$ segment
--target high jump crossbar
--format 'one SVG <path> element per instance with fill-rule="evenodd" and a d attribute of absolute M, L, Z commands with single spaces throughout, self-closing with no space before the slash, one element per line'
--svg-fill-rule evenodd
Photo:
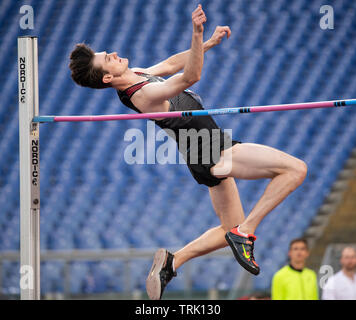
<path fill-rule="evenodd" d="M 322 108 L 343 107 L 356 105 L 356 99 L 351 99 L 349 100 L 341 100 L 314 102 L 274 105 L 260 106 L 238 107 L 228 107 L 216 109 L 194 110 L 185 111 L 163 112 L 148 113 L 128 114 L 100 115 L 67 116 L 36 116 L 33 118 L 33 122 L 40 123 L 63 122 L 73 122 L 96 121 L 132 120 L 139 119 L 166 118 L 180 118 L 192 116 L 206 116 L 221 115 L 241 113 L 253 113 L 277 111 L 300 110 Z"/>
<path fill-rule="evenodd" d="M 250 113 L 321 108 L 342 107 L 356 105 L 356 99 L 318 102 L 244 107 L 228 107 L 216 109 L 194 110 L 175 112 L 165 112 L 134 114 L 101 115 L 87 116 L 39 116 L 38 73 L 38 44 L 37 37 L 31 36 L 18 37 L 18 74 L 19 96 L 19 149 L 20 171 L 20 271 L 21 275 L 20 284 L 21 300 L 35 300 L 40 299 L 40 160 L 39 137 L 39 123 L 64 122 L 91 121 L 102 121 L 123 120 L 165 118 L 175 118 L 193 116 L 208 116 L 241 113 Z"/>

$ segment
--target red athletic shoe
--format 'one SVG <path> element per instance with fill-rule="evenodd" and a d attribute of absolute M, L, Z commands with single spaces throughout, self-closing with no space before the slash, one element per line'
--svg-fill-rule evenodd
<path fill-rule="evenodd" d="M 238 231 L 238 225 L 225 234 L 225 238 L 230 246 L 236 259 L 240 265 L 252 274 L 257 275 L 260 273 L 260 269 L 254 258 L 253 252 L 254 246 L 254 241 L 257 239 L 255 235 L 251 234 L 248 234 L 247 237 L 242 234 Z"/>

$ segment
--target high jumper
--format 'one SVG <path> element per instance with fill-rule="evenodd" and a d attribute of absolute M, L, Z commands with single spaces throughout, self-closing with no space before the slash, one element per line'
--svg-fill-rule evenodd
<path fill-rule="evenodd" d="M 176 275 L 176 271 L 187 261 L 206 254 L 229 245 L 238 263 L 252 274 L 258 275 L 261 270 L 254 257 L 255 231 L 262 219 L 278 205 L 303 182 L 307 174 L 307 166 L 304 161 L 277 149 L 268 146 L 234 140 L 220 129 L 210 115 L 202 117 L 191 116 L 176 118 L 150 118 L 161 128 L 174 133 L 177 140 L 179 130 L 195 129 L 198 134 L 202 130 L 208 131 L 211 138 L 205 141 L 201 139 L 195 144 L 191 143 L 186 150 L 178 150 L 183 154 L 190 172 L 196 181 L 207 186 L 213 206 L 221 224 L 208 230 L 202 235 L 173 254 L 164 249 L 157 250 L 146 281 L 146 288 L 150 299 L 160 299 L 168 282 Z M 129 60 L 120 56 L 115 52 L 95 52 L 85 44 L 77 44 L 70 56 L 70 67 L 73 80 L 81 86 L 99 89 L 114 88 L 123 104 L 139 113 L 154 113 L 203 110 L 202 99 L 188 88 L 201 79 L 204 57 L 204 53 L 219 44 L 225 36 L 230 37 L 231 31 L 228 26 L 217 26 L 209 41 L 203 42 L 204 24 L 207 20 L 202 6 L 198 5 L 192 14 L 192 38 L 190 50 L 176 54 L 150 68 L 129 67 Z M 262 179 L 270 179 L 270 182 L 246 219 L 234 178 L 251 180 Z M 191 154 L 194 150 L 199 153 L 198 162 L 191 161 Z M 209 150 L 208 154 L 210 161 L 206 161 L 206 157 L 200 156 L 205 150 Z M 165 81 L 162 76 L 171 76 Z M 183 73 L 176 73 L 183 69 Z M 218 156 L 214 157 L 216 151 Z"/>

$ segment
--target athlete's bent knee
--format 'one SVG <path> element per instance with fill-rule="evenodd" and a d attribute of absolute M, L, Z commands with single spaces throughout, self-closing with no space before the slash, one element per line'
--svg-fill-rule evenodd
<path fill-rule="evenodd" d="M 305 179 L 307 175 L 308 167 L 307 169 L 307 164 L 303 161 L 299 159 L 298 159 L 295 164 L 293 171 L 295 178 L 295 182 L 297 186 L 301 185 Z"/>

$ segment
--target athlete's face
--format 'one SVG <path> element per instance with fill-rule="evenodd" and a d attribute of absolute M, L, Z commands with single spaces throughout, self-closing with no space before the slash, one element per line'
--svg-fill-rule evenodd
<path fill-rule="evenodd" d="M 288 254 L 290 259 L 292 263 L 300 263 L 305 262 L 309 255 L 309 252 L 307 247 L 305 243 L 303 242 L 295 242 L 291 247 Z"/>
<path fill-rule="evenodd" d="M 128 68 L 128 59 L 126 58 L 119 57 L 116 52 L 108 53 L 105 51 L 97 53 L 96 52 L 93 62 L 94 66 L 101 67 L 104 71 L 108 72 L 108 75 L 105 75 L 103 81 L 105 82 L 109 82 L 115 77 L 120 77 Z"/>

